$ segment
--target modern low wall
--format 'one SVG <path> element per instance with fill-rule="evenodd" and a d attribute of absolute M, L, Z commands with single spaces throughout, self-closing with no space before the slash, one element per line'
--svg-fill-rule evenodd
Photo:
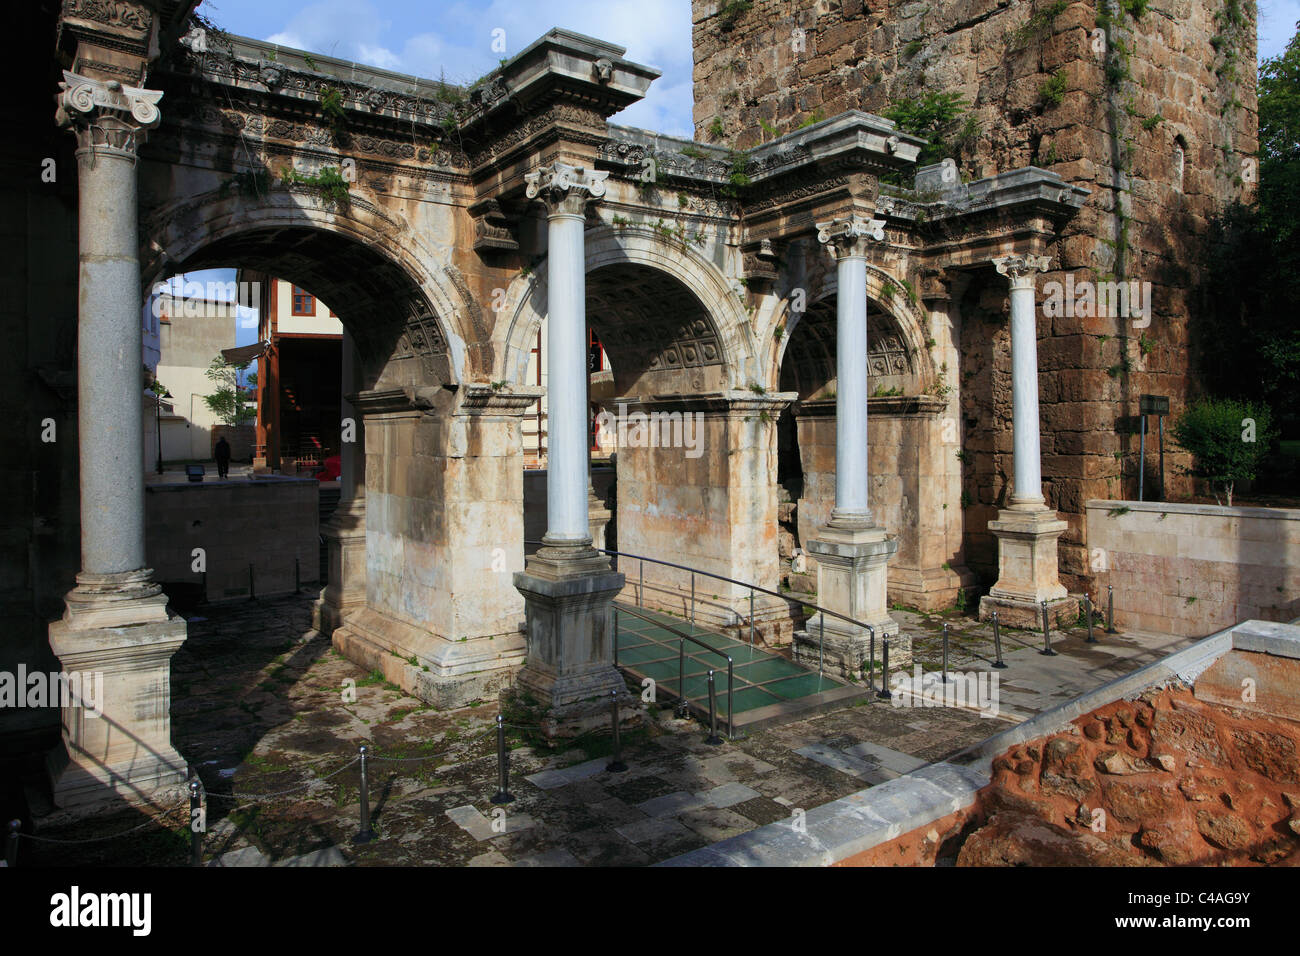
<path fill-rule="evenodd" d="M 209 602 L 246 599 L 250 596 L 250 564 L 257 598 L 292 593 L 296 586 L 319 581 L 319 483 L 314 479 L 268 477 L 215 480 L 210 475 L 201 483 L 146 484 L 146 556 L 160 582 L 200 585 L 204 576 L 194 570 L 194 549 L 201 547 L 207 572 L 206 591 Z"/>
<path fill-rule="evenodd" d="M 1124 501 L 1090 500 L 1086 505 L 1089 558 L 1098 588 L 1096 597 L 1104 606 L 1107 585 L 1113 586 L 1116 626 L 1189 636 L 1204 636 L 1245 619 L 1288 621 L 1300 614 L 1300 510 Z"/>

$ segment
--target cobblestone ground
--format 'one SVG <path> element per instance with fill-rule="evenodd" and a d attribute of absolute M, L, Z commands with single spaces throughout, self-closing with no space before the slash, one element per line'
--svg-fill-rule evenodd
<path fill-rule="evenodd" d="M 640 865 L 652 863 L 812 808 L 954 753 L 1009 725 L 967 710 L 894 708 L 884 701 L 864 704 L 767 730 L 716 747 L 705 744 L 701 725 L 658 711 L 646 727 L 625 737 L 626 773 L 607 772 L 609 738 L 594 736 L 558 752 L 530 742 L 526 729 L 509 731 L 512 802 L 496 808 L 495 702 L 440 713 L 342 658 L 310 626 L 311 597 L 303 597 L 205 608 L 190 621 L 189 638 L 173 660 L 173 739 L 198 773 L 209 798 L 204 860 L 211 865 Z M 136 811 L 40 833 L 47 838 L 84 840 L 144 827 L 122 838 L 71 845 L 28 842 L 26 862 L 31 865 L 184 864 L 190 843 L 183 809 L 153 826 Z M 352 841 L 358 829 L 359 769 L 353 759 L 361 742 L 371 746 L 370 801 L 376 840 L 357 846 Z M 347 680 L 355 681 L 355 701 L 343 700 Z"/>

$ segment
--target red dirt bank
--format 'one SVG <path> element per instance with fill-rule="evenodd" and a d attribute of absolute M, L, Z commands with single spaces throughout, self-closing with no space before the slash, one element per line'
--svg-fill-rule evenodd
<path fill-rule="evenodd" d="M 956 852 L 956 865 L 1300 865 L 1300 723 L 1200 701 L 1184 686 L 1149 691 L 1136 701 L 1117 701 L 1077 719 L 1067 731 L 1013 747 L 992 761 L 993 778 L 973 806 L 845 861 L 840 865 L 932 865 Z"/>

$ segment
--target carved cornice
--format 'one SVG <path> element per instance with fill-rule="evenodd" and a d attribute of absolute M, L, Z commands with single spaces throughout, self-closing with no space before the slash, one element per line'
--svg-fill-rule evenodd
<path fill-rule="evenodd" d="M 56 119 L 61 126 L 73 127 L 81 148 L 114 153 L 135 158 L 140 132 L 158 125 L 162 115 L 157 105 L 164 94 L 160 91 L 125 86 L 116 80 L 102 81 L 64 71 L 64 79 L 60 86 Z"/>
<path fill-rule="evenodd" d="M 517 251 L 520 245 L 509 228 L 510 223 L 496 199 L 489 198 L 474 203 L 469 207 L 468 212 L 474 220 L 475 240 L 473 247 L 476 252 L 505 251 Z"/>
<path fill-rule="evenodd" d="M 466 383 L 460 391 L 461 396 L 460 411 L 467 415 L 481 417 L 486 416 L 521 417 L 534 407 L 537 400 L 545 394 L 545 389 L 539 386 L 524 386 L 502 387 L 484 383 Z"/>
<path fill-rule="evenodd" d="M 608 172 L 576 167 L 557 162 L 540 168 L 525 175 L 527 185 L 526 194 L 529 199 L 539 199 L 546 204 L 549 216 L 569 215 L 583 217 L 587 202 L 599 199 L 605 195 Z"/>
<path fill-rule="evenodd" d="M 1051 256 L 1030 254 L 996 257 L 992 260 L 999 274 L 1008 276 L 1012 291 L 1034 288 L 1036 272 L 1047 272 L 1051 264 Z"/>
<path fill-rule="evenodd" d="M 842 219 L 835 219 L 817 224 L 818 232 L 817 238 L 820 243 L 828 246 L 837 258 L 858 257 L 865 256 L 868 240 L 884 242 L 886 220 L 876 219 L 869 220 L 855 216 Z"/>

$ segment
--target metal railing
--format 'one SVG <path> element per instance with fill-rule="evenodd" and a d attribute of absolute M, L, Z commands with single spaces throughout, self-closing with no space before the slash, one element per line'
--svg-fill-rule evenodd
<path fill-rule="evenodd" d="M 618 617 L 620 613 L 626 613 L 671 633 L 679 639 L 679 670 L 678 693 L 679 707 L 686 707 L 689 702 L 685 688 L 685 642 L 689 641 L 709 652 L 717 655 L 726 661 L 728 681 L 727 694 L 727 717 L 728 739 L 734 739 L 734 712 L 733 705 L 734 669 L 732 657 L 700 640 L 671 626 L 630 608 L 614 608 L 614 664 L 619 667 L 618 655 L 619 635 Z M 708 671 L 709 694 L 710 738 L 716 738 L 716 717 L 713 693 L 713 670 Z"/>
<path fill-rule="evenodd" d="M 637 588 L 637 606 L 643 607 L 645 562 L 689 572 L 691 576 L 689 615 L 692 625 L 696 624 L 696 575 L 702 576 L 748 589 L 750 609 L 749 620 L 749 642 L 752 649 L 755 641 L 754 597 L 756 592 L 776 597 L 784 601 L 796 603 L 823 615 L 820 625 L 819 642 L 819 675 L 824 667 L 824 620 L 826 615 L 867 630 L 871 638 L 870 671 L 875 672 L 874 650 L 876 631 L 872 625 L 849 616 L 786 594 L 754 584 L 684 565 L 651 557 L 592 546 L 594 550 L 619 559 L 625 558 L 639 562 L 639 574 Z M 525 540 L 524 545 L 546 546 L 543 541 Z M 621 561 L 616 563 L 616 570 L 621 570 Z"/>

